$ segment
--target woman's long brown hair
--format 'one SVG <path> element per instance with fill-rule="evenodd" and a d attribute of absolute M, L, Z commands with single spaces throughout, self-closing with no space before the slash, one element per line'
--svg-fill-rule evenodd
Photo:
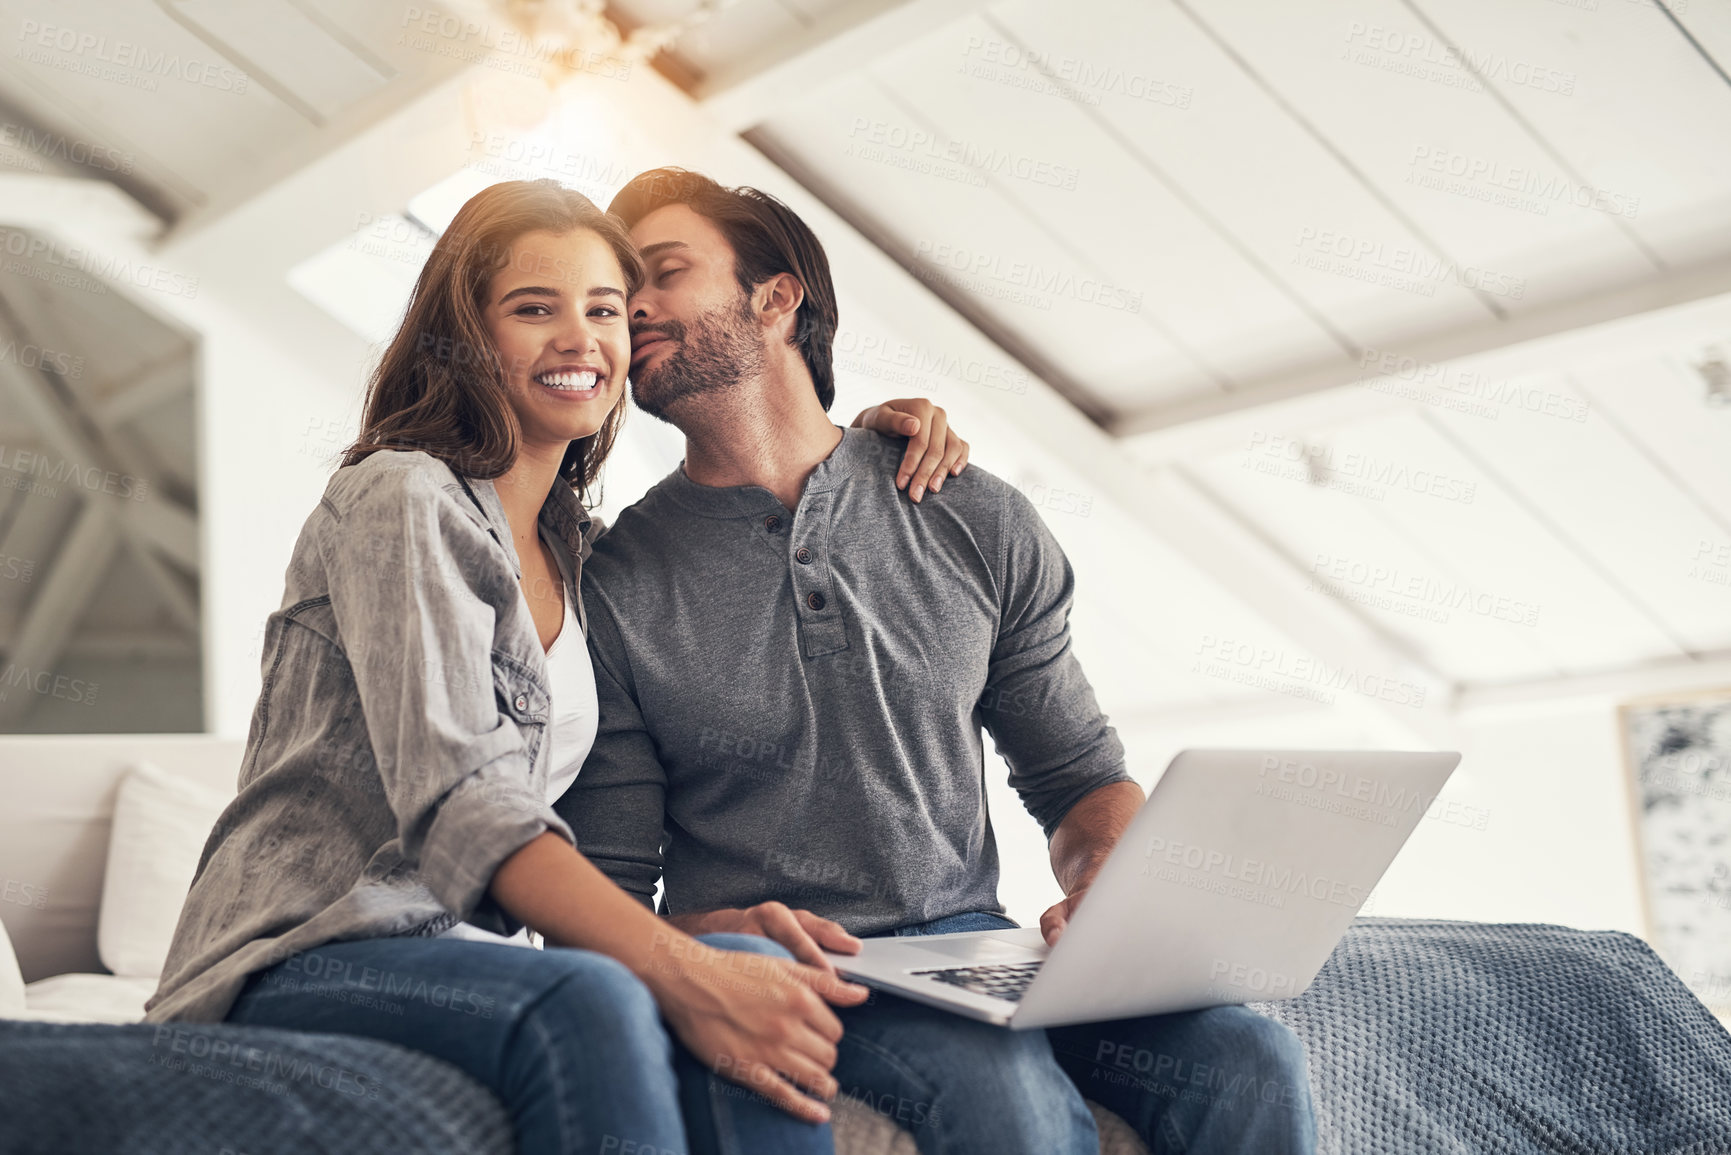
<path fill-rule="evenodd" d="M 604 239 L 620 261 L 628 298 L 641 285 L 644 269 L 623 225 L 581 194 L 550 179 L 502 182 L 482 190 L 466 202 L 436 243 L 419 276 L 402 323 L 369 380 L 360 434 L 344 451 L 341 466 L 353 465 L 379 449 L 422 449 L 465 476 L 490 480 L 505 473 L 516 459 L 521 428 L 509 401 L 506 373 L 483 316 L 490 278 L 508 262 L 512 244 L 525 232 L 588 229 Z M 623 396 L 594 435 L 570 443 L 558 472 L 586 502 L 623 423 L 626 406 Z"/>

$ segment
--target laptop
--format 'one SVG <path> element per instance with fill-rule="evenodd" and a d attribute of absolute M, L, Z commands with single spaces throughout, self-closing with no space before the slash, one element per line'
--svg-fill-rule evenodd
<path fill-rule="evenodd" d="M 838 971 L 854 981 L 972 1018 L 1023 1030 L 1298 996 L 1308 987 L 1461 759 L 1455 752 L 1186 750 L 1176 755 L 1108 859 L 1055 947 L 1047 947 L 1038 927 L 941 935 L 866 938 L 858 955 L 828 954 Z"/>

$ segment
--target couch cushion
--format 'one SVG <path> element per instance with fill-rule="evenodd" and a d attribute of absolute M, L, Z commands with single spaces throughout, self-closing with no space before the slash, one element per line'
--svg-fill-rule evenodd
<path fill-rule="evenodd" d="M 103 971 L 97 947 L 99 912 L 115 797 L 121 780 L 143 758 L 171 772 L 232 795 L 245 747 L 244 741 L 199 734 L 0 735 L 0 789 L 6 801 L 0 809 L 0 916 L 10 933 L 25 982 L 65 973 Z"/>
<path fill-rule="evenodd" d="M 15 1017 L 25 1009 L 25 986 L 16 958 L 3 922 L 0 922 L 0 1018 Z"/>
<path fill-rule="evenodd" d="M 145 1003 L 154 992 L 159 979 L 100 974 L 74 973 L 55 976 L 32 983 L 24 988 L 24 1006 L 21 1014 L 2 1016 L 32 1021 L 126 1023 L 143 1021 Z"/>
<path fill-rule="evenodd" d="M 118 975 L 155 978 L 161 974 L 183 904 L 209 833 L 231 796 L 182 777 L 172 776 L 151 762 L 140 760 L 120 783 L 116 799 L 98 925 L 98 949 L 103 965 Z"/>

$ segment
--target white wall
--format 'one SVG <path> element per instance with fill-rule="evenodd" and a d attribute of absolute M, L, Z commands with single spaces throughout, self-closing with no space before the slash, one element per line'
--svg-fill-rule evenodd
<path fill-rule="evenodd" d="M 1548 923 L 1646 934 L 1637 886 L 1633 830 L 1616 728 L 1615 701 L 1601 699 L 1530 707 L 1466 721 L 1461 737 L 1462 763 L 1360 913 L 1384 916 Z M 1184 746 L 1346 748 L 1404 745 L 1334 712 L 1320 711 L 1312 715 L 1290 713 L 1209 726 L 1124 733 L 1134 774 L 1146 790 L 1175 753 Z M 1005 770 L 994 766 L 996 829 L 1005 863 L 1003 899 L 1018 921 L 1032 921 L 1059 896 L 1046 865 L 1044 840 L 1002 781 Z"/>

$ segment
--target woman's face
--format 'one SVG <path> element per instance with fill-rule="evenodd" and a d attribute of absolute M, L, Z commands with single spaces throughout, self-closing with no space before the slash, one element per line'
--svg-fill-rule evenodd
<path fill-rule="evenodd" d="M 505 371 L 511 402 L 519 420 L 524 441 L 563 450 L 565 443 L 595 434 L 623 394 L 632 352 L 625 308 L 625 277 L 609 243 L 589 229 L 576 229 L 563 234 L 537 230 L 523 234 L 512 245 L 508 263 L 490 278 L 484 309 L 486 321 Z"/>

